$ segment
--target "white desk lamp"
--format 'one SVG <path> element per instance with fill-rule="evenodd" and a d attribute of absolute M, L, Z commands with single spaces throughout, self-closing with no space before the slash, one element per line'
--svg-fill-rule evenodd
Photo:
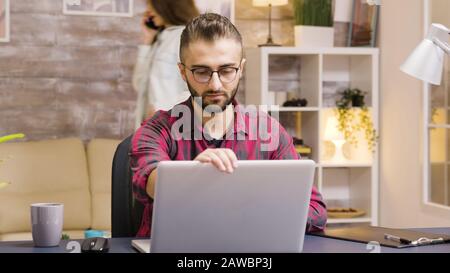
<path fill-rule="evenodd" d="M 288 0 L 253 0 L 253 6 L 267 7 L 268 5 L 269 9 L 269 32 L 267 40 L 265 44 L 258 45 L 261 47 L 262 46 L 280 46 L 280 45 L 273 42 L 271 31 L 271 20 L 272 22 L 271 16 L 272 10 L 272 6 L 279 6 L 286 5 L 288 4 Z"/>
<path fill-rule="evenodd" d="M 324 136 L 324 140 L 330 141 L 334 144 L 336 149 L 335 150 L 334 157 L 329 161 L 336 163 L 342 163 L 348 161 L 344 156 L 342 148 L 345 142 L 346 142 L 344 137 L 342 133 L 338 130 L 338 122 L 337 117 L 333 116 L 327 119 L 327 121 Z"/>
<path fill-rule="evenodd" d="M 421 80 L 425 82 L 437 85 L 441 84 L 444 59 L 444 53 L 450 54 L 450 46 L 447 41 L 450 33 L 450 30 L 446 27 L 440 24 L 432 24 L 426 38 L 417 46 L 413 52 L 403 64 L 400 68 L 403 72 Z"/>

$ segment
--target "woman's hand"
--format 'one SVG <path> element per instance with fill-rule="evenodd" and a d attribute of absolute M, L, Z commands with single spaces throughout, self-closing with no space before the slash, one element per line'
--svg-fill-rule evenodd
<path fill-rule="evenodd" d="M 141 20 L 142 38 L 142 43 L 145 45 L 151 45 L 155 39 L 156 36 L 158 32 L 158 30 L 152 29 L 148 27 L 147 26 L 145 23 L 148 18 L 151 15 L 147 12 L 146 12 Z"/>

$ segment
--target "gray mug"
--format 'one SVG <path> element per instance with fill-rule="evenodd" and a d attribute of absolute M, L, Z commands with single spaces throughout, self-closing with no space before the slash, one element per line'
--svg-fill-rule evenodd
<path fill-rule="evenodd" d="M 63 222 L 63 204 L 55 203 L 38 203 L 34 204 L 31 204 L 31 214 L 32 232 L 32 236 L 35 246 L 42 247 L 47 247 L 58 246 L 60 242 L 62 234 Z"/>

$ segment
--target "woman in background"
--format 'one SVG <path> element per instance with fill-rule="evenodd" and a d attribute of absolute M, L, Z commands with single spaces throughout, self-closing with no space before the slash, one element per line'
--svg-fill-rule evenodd
<path fill-rule="evenodd" d="M 155 111 L 162 110 L 169 110 L 175 105 L 187 99 L 190 95 L 186 84 L 181 77 L 178 70 L 180 37 L 183 30 L 188 21 L 199 15 L 198 11 L 193 0 L 147 0 L 147 9 L 141 21 L 141 26 L 143 34 L 142 39 L 142 43 L 139 47 L 137 60 L 134 68 L 133 79 L 133 86 L 138 94 L 135 128 L 137 128 L 141 125 L 142 121 L 153 115 Z"/>

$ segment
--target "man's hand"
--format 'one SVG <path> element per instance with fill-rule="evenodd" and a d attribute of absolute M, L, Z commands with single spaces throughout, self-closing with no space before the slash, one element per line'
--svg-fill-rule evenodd
<path fill-rule="evenodd" d="M 212 163 L 215 167 L 221 171 L 225 172 L 232 173 L 237 166 L 237 158 L 235 154 L 231 149 L 223 148 L 217 149 L 207 149 L 198 155 L 194 160 L 199 161 L 203 163 Z"/>

